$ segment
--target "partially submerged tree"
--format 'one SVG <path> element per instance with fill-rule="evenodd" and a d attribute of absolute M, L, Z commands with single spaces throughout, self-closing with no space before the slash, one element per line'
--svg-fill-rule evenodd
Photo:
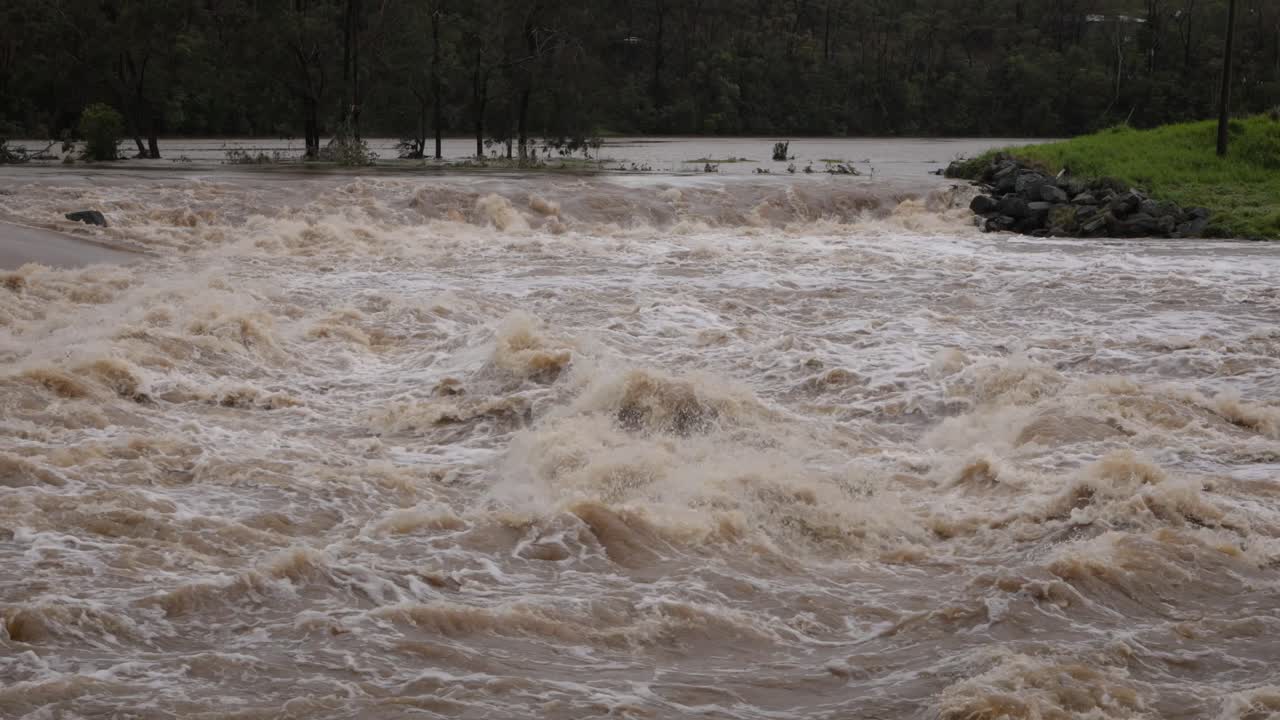
<path fill-rule="evenodd" d="M 104 104 L 95 104 L 85 108 L 79 122 L 79 131 L 85 142 L 84 154 L 86 159 L 98 161 L 112 161 L 119 158 L 118 148 L 120 140 L 124 132 L 124 118 L 113 108 Z"/>
<path fill-rule="evenodd" d="M 457 71 L 457 18 L 450 13 L 446 0 L 431 0 L 401 4 L 395 26 L 404 37 L 392 36 L 387 61 L 388 73 L 397 79 L 397 84 L 407 89 L 411 99 L 410 122 L 403 124 L 402 134 L 404 138 L 402 156 L 420 160 L 427 155 L 427 139 L 434 137 L 434 158 L 441 159 L 447 89 L 444 80 L 445 75 L 453 76 Z M 429 46 L 423 47 L 423 38 L 428 38 Z"/>
<path fill-rule="evenodd" d="M 505 19 L 506 2 L 498 2 L 496 19 L 490 17 L 489 9 L 478 4 L 472 5 L 467 21 L 465 36 L 466 43 L 469 47 L 470 101 L 470 111 L 475 142 L 475 158 L 484 159 L 485 124 L 493 74 L 504 61 L 500 45 L 493 36 L 490 28 L 491 22 L 501 29 Z"/>
<path fill-rule="evenodd" d="M 265 17 L 272 25 L 282 31 L 278 40 L 282 54 L 284 84 L 299 103 L 302 119 L 306 159 L 318 159 L 320 155 L 321 109 L 329 84 L 329 68 L 336 51 L 337 6 L 335 0 L 275 0 L 267 3 L 268 13 Z"/>
<path fill-rule="evenodd" d="M 109 69 L 109 76 L 137 149 L 137 157 L 157 159 L 161 157 L 158 138 L 164 124 L 164 109 L 166 98 L 172 90 L 171 79 L 180 59 L 175 38 L 182 34 L 192 15 L 191 3 L 184 0 L 103 0 L 99 6 L 107 27 L 89 28 L 91 45 L 101 45 L 103 66 Z M 106 37 L 108 42 L 101 43 L 100 38 Z"/>
<path fill-rule="evenodd" d="M 361 113 L 367 95 L 377 80 L 389 72 L 384 57 L 387 39 L 396 20 L 396 0 L 344 0 L 342 27 L 343 35 L 343 106 L 339 115 L 343 127 L 348 128 L 352 137 L 358 141 L 361 136 Z"/>

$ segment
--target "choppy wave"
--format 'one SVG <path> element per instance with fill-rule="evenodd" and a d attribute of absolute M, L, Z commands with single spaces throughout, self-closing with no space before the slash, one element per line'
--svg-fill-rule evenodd
<path fill-rule="evenodd" d="M 1238 244 L 1026 242 L 979 235 L 968 223 L 963 191 L 945 186 L 915 194 L 870 185 L 629 181 L 549 176 L 529 179 L 304 178 L 294 182 L 144 179 L 80 185 L 33 181 L 0 198 L 0 215 L 69 230 L 60 214 L 92 203 L 113 219 L 97 239 L 145 251 L 140 263 L 69 271 L 30 265 L 0 274 L 0 712 L 3 717 L 568 717 L 1265 718 L 1280 708 L 1274 673 L 1280 534 L 1280 418 L 1279 260 L 1264 246 Z"/>

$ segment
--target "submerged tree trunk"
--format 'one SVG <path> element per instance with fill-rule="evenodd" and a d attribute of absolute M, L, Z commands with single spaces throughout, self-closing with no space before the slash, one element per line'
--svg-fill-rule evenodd
<path fill-rule="evenodd" d="M 517 130 L 520 160 L 522 161 L 529 160 L 527 122 L 528 110 L 531 91 L 530 87 L 526 86 L 522 91 L 519 103 Z"/>
<path fill-rule="evenodd" d="M 148 120 L 147 130 L 148 150 L 148 157 L 151 159 L 161 159 L 158 143 L 158 131 L 161 121 L 154 109 L 148 103 L 146 107 L 148 112 L 146 116 Z"/>
<path fill-rule="evenodd" d="M 141 112 L 140 108 L 141 102 L 141 97 L 135 97 L 129 111 L 129 124 L 131 133 L 137 149 L 137 158 L 144 159 L 148 157 L 148 152 L 143 140 L 142 133 Z"/>
<path fill-rule="evenodd" d="M 361 5 L 359 0 L 346 0 L 343 24 L 344 42 L 343 51 L 343 82 L 344 86 L 343 101 L 346 106 L 341 110 L 345 128 L 353 140 L 360 140 L 359 120 L 360 116 L 360 27 Z"/>
<path fill-rule="evenodd" d="M 306 159 L 315 160 L 319 158 L 320 150 L 320 144 L 318 116 L 318 102 L 315 98 L 308 96 L 303 99 L 305 138 L 306 149 L 305 154 Z"/>
<path fill-rule="evenodd" d="M 484 120 L 487 103 L 488 83 L 489 78 L 488 71 L 482 67 L 483 59 L 483 46 L 477 41 L 475 63 L 473 74 L 473 118 L 476 147 L 476 159 L 484 159 Z"/>
<path fill-rule="evenodd" d="M 425 152 L 427 137 L 427 114 L 428 104 L 426 98 L 414 92 L 419 104 L 418 111 L 418 127 L 417 136 L 415 140 L 414 154 L 413 159 L 420 159 L 425 158 Z"/>
<path fill-rule="evenodd" d="M 538 40 L 533 21 L 539 10 L 539 6 L 536 2 L 526 17 L 523 29 L 528 54 L 527 65 L 523 74 L 523 85 L 520 90 L 517 111 L 517 136 L 520 160 L 524 162 L 529 158 L 528 147 L 528 113 L 534 78 L 536 59 L 539 55 Z"/>

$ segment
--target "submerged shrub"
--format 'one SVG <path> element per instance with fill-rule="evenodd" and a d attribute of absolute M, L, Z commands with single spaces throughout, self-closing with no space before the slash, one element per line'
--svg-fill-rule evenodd
<path fill-rule="evenodd" d="M 29 158 L 24 149 L 20 148 L 12 148 L 7 145 L 8 140 L 0 137 L 0 164 L 14 164 L 27 162 Z"/>
<path fill-rule="evenodd" d="M 424 138 L 411 137 L 401 138 L 396 147 L 399 159 L 413 159 L 415 160 L 424 159 L 426 142 Z"/>
<path fill-rule="evenodd" d="M 789 159 L 788 155 L 789 151 L 789 142 L 778 142 L 773 145 L 772 159 L 775 161 L 785 161 Z"/>
<path fill-rule="evenodd" d="M 124 119 L 115 109 L 108 105 L 99 103 L 86 107 L 82 113 L 79 125 L 80 133 L 85 141 L 84 157 L 91 160 L 102 161 L 111 161 L 119 158 L 118 146 L 124 131 Z"/>
<path fill-rule="evenodd" d="M 338 129 L 334 137 L 325 148 L 321 150 L 320 156 L 321 160 L 333 162 L 345 166 L 366 166 L 373 165 L 378 158 L 377 154 L 371 151 L 366 141 L 357 137 L 348 123 L 344 122 Z"/>

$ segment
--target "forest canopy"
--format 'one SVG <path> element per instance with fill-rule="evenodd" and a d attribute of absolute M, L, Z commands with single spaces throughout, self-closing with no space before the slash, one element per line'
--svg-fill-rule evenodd
<path fill-rule="evenodd" d="M 1065 136 L 1125 122 L 1140 127 L 1213 115 L 1222 65 L 1227 0 L 6 0 L 0 12 L 0 136 L 58 137 L 75 129 L 85 107 L 104 102 L 121 112 L 141 154 L 158 153 L 157 138 L 168 135 L 305 137 L 308 151 L 317 150 L 321 133 L 388 134 L 410 139 L 428 156 L 432 134 L 471 135 L 480 141 L 517 142 L 527 138 L 581 138 L 610 133 L 703 134 Z M 1232 106 L 1237 113 L 1259 112 L 1280 104 L 1280 1 L 1240 0 Z"/>

